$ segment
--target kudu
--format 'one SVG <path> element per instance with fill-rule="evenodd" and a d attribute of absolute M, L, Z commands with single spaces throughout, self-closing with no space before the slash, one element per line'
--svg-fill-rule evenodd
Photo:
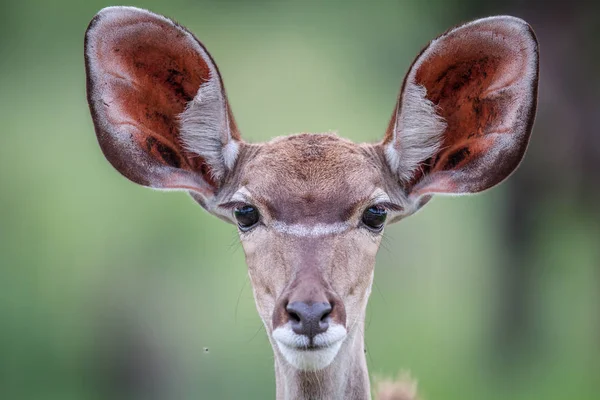
<path fill-rule="evenodd" d="M 365 312 L 373 280 L 375 259 L 384 227 L 416 212 L 436 194 L 458 195 L 479 192 L 498 184 L 516 169 L 526 150 L 536 110 L 538 71 L 538 45 L 531 27 L 520 19 L 504 16 L 481 19 L 450 30 L 431 42 L 418 56 L 407 73 L 387 131 L 381 143 L 358 145 L 332 134 L 296 134 L 256 145 L 243 142 L 229 105 L 218 68 L 204 46 L 190 32 L 170 19 L 133 7 L 109 7 L 99 12 L 91 21 L 85 39 L 88 100 L 99 144 L 108 161 L 124 176 L 136 183 L 157 189 L 186 191 L 209 212 L 238 227 L 257 307 L 274 351 L 277 399 L 370 399 L 370 387 L 363 342 Z M 413 398 L 414 393 L 397 394 L 397 398 Z M 384 395 L 394 399 L 393 389 Z"/>

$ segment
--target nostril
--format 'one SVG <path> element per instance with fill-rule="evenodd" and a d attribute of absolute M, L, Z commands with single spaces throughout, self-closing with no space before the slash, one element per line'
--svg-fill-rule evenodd
<path fill-rule="evenodd" d="M 333 308 L 332 304 L 328 303 L 324 303 L 322 308 L 320 312 L 321 312 L 321 315 L 318 322 L 318 331 L 320 332 L 324 332 L 329 329 L 330 318 Z"/>
<path fill-rule="evenodd" d="M 297 324 L 302 323 L 304 319 L 303 312 L 304 311 L 299 303 L 290 303 L 292 304 L 288 304 L 285 308 L 289 319 L 293 324 Z"/>
<path fill-rule="evenodd" d="M 322 315 L 321 314 L 320 322 L 326 322 L 330 316 L 333 310 L 333 304 L 331 303 L 324 303 L 321 311 Z"/>
<path fill-rule="evenodd" d="M 300 322 L 301 320 L 300 316 L 295 312 L 293 311 L 289 311 L 288 309 L 288 314 L 290 318 L 291 321 L 296 322 Z"/>

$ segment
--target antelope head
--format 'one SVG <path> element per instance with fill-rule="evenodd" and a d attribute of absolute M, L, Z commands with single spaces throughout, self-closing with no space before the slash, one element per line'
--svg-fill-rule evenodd
<path fill-rule="evenodd" d="M 418 56 L 406 74 L 388 129 L 379 144 L 356 144 L 332 134 L 300 134 L 276 138 L 267 143 L 251 144 L 242 140 L 230 108 L 219 71 L 205 47 L 189 31 L 169 19 L 144 10 L 128 7 L 109 7 L 99 12 L 88 26 L 85 43 L 88 100 L 99 144 L 108 161 L 124 176 L 136 183 L 157 189 L 187 191 L 207 211 L 237 227 L 246 258 L 257 308 L 274 350 L 278 398 L 366 399 L 370 391 L 363 345 L 365 311 L 372 284 L 376 256 L 385 227 L 416 212 L 436 194 L 457 195 L 480 192 L 502 181 L 516 169 L 527 147 L 536 108 L 538 72 L 537 42 L 531 28 L 522 20 L 506 16 L 481 19 L 450 30 L 431 42 Z"/>

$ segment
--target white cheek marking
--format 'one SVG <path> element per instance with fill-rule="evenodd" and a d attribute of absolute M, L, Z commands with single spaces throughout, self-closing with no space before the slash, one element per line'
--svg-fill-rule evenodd
<path fill-rule="evenodd" d="M 289 224 L 279 221 L 275 221 L 270 225 L 278 232 L 300 237 L 316 237 L 329 235 L 342 233 L 350 228 L 350 225 L 346 223 L 321 224 L 321 223 L 309 225 L 307 224 Z"/>
<path fill-rule="evenodd" d="M 288 324 L 274 330 L 272 334 L 278 348 L 286 361 L 299 370 L 308 371 L 316 371 L 327 367 L 334 359 L 340 349 L 347 332 L 345 328 L 339 324 L 331 325 L 326 332 L 316 335 L 314 339 L 314 344 L 318 346 L 326 346 L 317 350 L 299 350 L 303 347 L 308 346 L 309 342 L 308 337 L 294 333 Z"/>

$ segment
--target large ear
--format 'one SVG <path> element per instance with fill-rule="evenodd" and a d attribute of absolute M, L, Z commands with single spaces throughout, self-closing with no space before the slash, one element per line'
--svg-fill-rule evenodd
<path fill-rule="evenodd" d="M 397 106 L 382 144 L 387 163 L 405 189 L 415 211 L 435 194 L 462 194 L 479 192 L 500 183 L 516 169 L 526 150 L 536 110 L 538 79 L 538 46 L 534 33 L 528 24 L 518 18 L 502 16 L 482 19 L 452 29 L 431 42 L 414 61 L 404 81 Z"/>
<path fill-rule="evenodd" d="M 187 190 L 206 203 L 214 196 L 227 173 L 235 164 L 240 142 L 240 137 L 232 117 L 218 70 L 210 55 L 199 41 L 183 27 L 164 17 L 134 7 L 110 7 L 102 10 L 91 21 L 85 36 L 85 55 L 87 79 L 87 96 L 98 140 L 105 156 L 120 173 L 136 183 L 154 188 Z"/>

